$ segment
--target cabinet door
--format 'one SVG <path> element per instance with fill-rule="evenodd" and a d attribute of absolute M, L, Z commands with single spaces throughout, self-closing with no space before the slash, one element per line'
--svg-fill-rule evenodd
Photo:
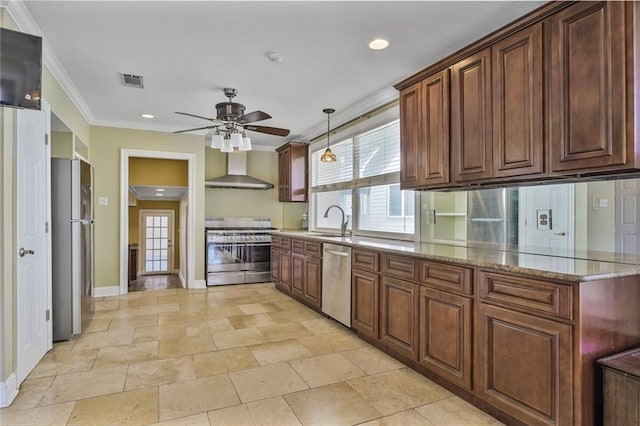
<path fill-rule="evenodd" d="M 279 281 L 280 285 L 289 291 L 291 291 L 291 253 L 288 251 L 280 251 L 279 256 Z"/>
<path fill-rule="evenodd" d="M 322 268 L 321 259 L 307 255 L 304 259 L 304 298 L 313 305 L 319 308 L 321 307 L 322 299 L 321 288 L 322 290 Z"/>
<path fill-rule="evenodd" d="M 397 352 L 417 361 L 418 357 L 419 334 L 418 330 L 419 312 L 419 285 L 385 276 L 382 278 L 381 301 L 381 341 Z"/>
<path fill-rule="evenodd" d="M 419 362 L 431 371 L 468 390 L 472 390 L 472 346 L 472 301 L 468 298 L 424 287 L 420 287 L 420 353 Z"/>
<path fill-rule="evenodd" d="M 277 284 L 279 280 L 279 250 L 276 248 L 272 246 L 271 249 L 270 257 L 271 277 L 272 281 L 273 281 Z"/>
<path fill-rule="evenodd" d="M 453 181 L 460 182 L 492 177 L 492 134 L 491 111 L 491 64 L 490 49 L 486 49 L 453 65 L 452 70 L 451 101 L 451 134 Z"/>
<path fill-rule="evenodd" d="M 578 171 L 605 168 L 611 169 L 633 160 L 632 135 L 626 133 L 627 118 L 633 125 L 632 112 L 627 110 L 626 83 L 627 77 L 626 68 L 631 41 L 624 29 L 632 27 L 625 24 L 625 8 L 630 7 L 632 2 L 579 2 L 551 16 L 549 21 L 551 61 L 550 66 L 550 103 L 549 108 L 550 160 L 552 172 Z"/>
<path fill-rule="evenodd" d="M 303 254 L 293 252 L 291 255 L 291 269 L 292 273 L 291 278 L 291 290 L 293 294 L 303 297 L 304 295 L 304 264 L 305 260 Z"/>
<path fill-rule="evenodd" d="M 572 326 L 485 304 L 478 303 L 477 324 L 474 349 L 476 356 L 474 379 L 478 396 L 510 415 L 529 425 L 573 425 L 573 381 L 571 351 Z"/>
<path fill-rule="evenodd" d="M 501 177 L 543 173 L 543 72 L 542 41 L 542 24 L 538 23 L 492 45 L 493 133 L 493 177 Z"/>
<path fill-rule="evenodd" d="M 401 189 L 414 188 L 420 185 L 419 171 L 420 167 L 419 161 L 421 132 L 420 128 L 421 118 L 420 106 L 421 102 L 421 84 L 418 83 L 400 92 L 400 150 L 401 156 L 400 181 Z"/>
<path fill-rule="evenodd" d="M 378 325 L 379 315 L 379 293 L 380 289 L 379 284 L 379 275 L 369 272 L 356 269 L 353 269 L 352 278 L 352 327 L 360 333 L 375 339 L 379 339 L 379 329 Z"/>
<path fill-rule="evenodd" d="M 421 135 L 418 146 L 418 154 L 420 170 L 420 186 L 449 183 L 449 149 L 450 143 L 449 102 L 450 98 L 449 87 L 450 69 L 446 69 L 422 81 L 420 125 Z"/>
<path fill-rule="evenodd" d="M 279 193 L 279 201 L 283 202 L 290 201 L 290 162 L 291 154 L 290 147 L 278 152 L 278 171 Z"/>

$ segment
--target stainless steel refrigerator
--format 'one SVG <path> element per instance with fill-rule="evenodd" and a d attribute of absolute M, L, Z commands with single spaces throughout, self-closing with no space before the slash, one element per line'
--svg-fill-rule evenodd
<path fill-rule="evenodd" d="M 491 189 L 468 191 L 467 196 L 467 241 L 494 243 L 506 245 L 513 245 L 518 243 L 518 188 L 505 188 L 503 189 Z"/>
<path fill-rule="evenodd" d="M 54 341 L 68 340 L 74 335 L 79 334 L 85 329 L 93 314 L 92 294 L 94 269 L 93 250 L 93 168 L 83 160 L 52 159 L 51 169 L 52 221 L 51 227 L 52 239 L 52 322 Z"/>

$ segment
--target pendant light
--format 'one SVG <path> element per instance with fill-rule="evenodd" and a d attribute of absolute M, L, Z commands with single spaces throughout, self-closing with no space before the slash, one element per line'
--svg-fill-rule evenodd
<path fill-rule="evenodd" d="M 332 162 L 336 162 L 337 158 L 335 154 L 331 151 L 330 146 L 330 114 L 334 113 L 336 109 L 330 108 L 326 108 L 322 111 L 327 114 L 327 148 L 319 160 L 326 163 Z"/>

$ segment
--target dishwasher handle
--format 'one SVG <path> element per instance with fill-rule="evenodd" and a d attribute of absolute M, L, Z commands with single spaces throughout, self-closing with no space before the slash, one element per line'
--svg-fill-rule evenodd
<path fill-rule="evenodd" d="M 343 252 L 325 248 L 325 253 L 343 257 L 349 257 L 349 253 L 347 252 Z"/>

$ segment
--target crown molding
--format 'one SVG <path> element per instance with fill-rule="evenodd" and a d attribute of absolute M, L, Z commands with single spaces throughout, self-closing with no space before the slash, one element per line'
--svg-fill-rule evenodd
<path fill-rule="evenodd" d="M 16 0 L 0 0 L 0 6 L 5 8 L 20 30 L 43 37 L 43 63 L 49 70 L 73 104 L 78 110 L 88 124 L 92 125 L 94 122 L 94 115 L 58 59 L 49 44 L 46 38 L 28 10 L 24 2 Z M 42 94 L 46 99 L 46 93 Z"/>
<path fill-rule="evenodd" d="M 336 124 L 332 127 L 337 127 L 346 122 L 354 118 L 365 114 L 386 103 L 394 100 L 398 98 L 398 91 L 391 86 L 388 86 L 366 97 L 331 115 L 331 122 Z M 297 140 L 303 140 L 310 141 L 321 135 L 326 134 L 326 119 L 325 119 L 303 132 Z"/>

